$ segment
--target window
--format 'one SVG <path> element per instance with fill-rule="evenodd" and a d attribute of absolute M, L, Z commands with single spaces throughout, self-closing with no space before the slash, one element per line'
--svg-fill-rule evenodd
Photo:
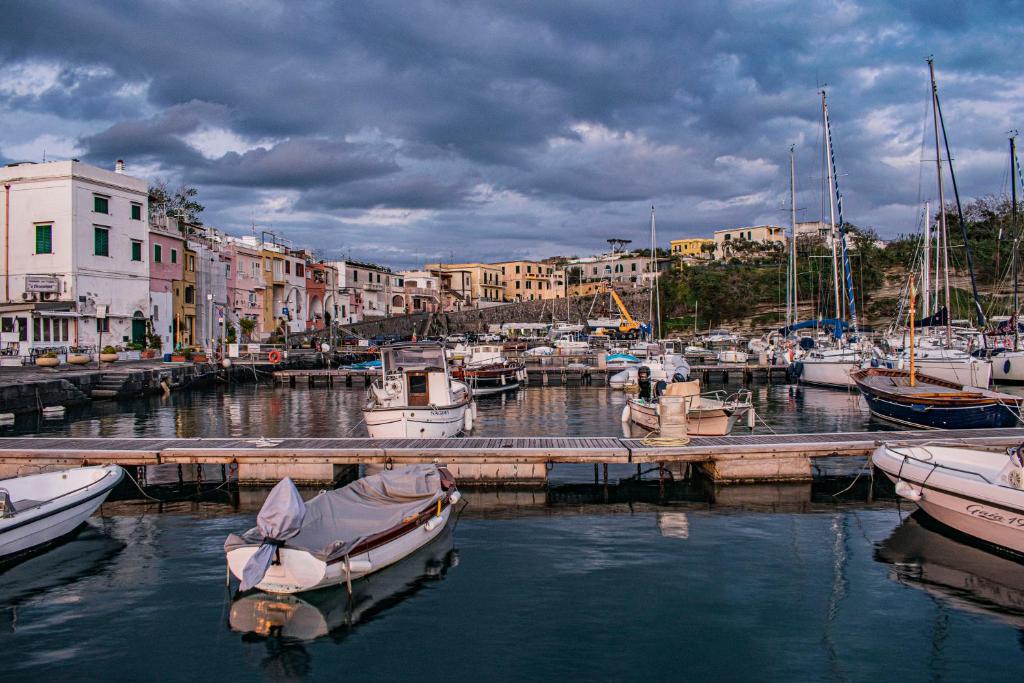
<path fill-rule="evenodd" d="M 532 289 L 532 282 L 528 280 L 527 282 L 526 280 L 526 289 Z"/>
<path fill-rule="evenodd" d="M 96 321 L 97 332 L 101 332 L 108 333 L 110 332 L 109 318 L 105 318 L 99 319 L 99 317 Z"/>
<path fill-rule="evenodd" d="M 515 272 L 516 274 L 520 274 L 521 270 L 521 266 L 520 265 L 516 265 L 515 268 Z"/>
<path fill-rule="evenodd" d="M 142 242 L 137 240 L 131 240 L 131 257 L 132 261 L 142 261 Z"/>
<path fill-rule="evenodd" d="M 527 273 L 532 273 L 532 265 L 527 265 Z"/>
<path fill-rule="evenodd" d="M 132 202 L 131 207 L 131 220 L 141 220 L 142 208 L 141 204 Z"/>
<path fill-rule="evenodd" d="M 161 262 L 162 258 L 162 246 L 155 243 L 153 253 L 153 262 L 157 263 Z"/>
<path fill-rule="evenodd" d="M 93 195 L 93 211 L 96 213 L 109 214 L 109 198 L 101 195 Z"/>
<path fill-rule="evenodd" d="M 352 273 L 352 278 L 354 282 L 357 282 L 358 280 L 358 271 L 355 271 L 355 269 Z"/>
<path fill-rule="evenodd" d="M 184 299 L 186 304 L 195 304 L 195 289 L 190 286 L 186 286 L 184 292 Z"/>
<path fill-rule="evenodd" d="M 631 271 L 634 272 L 637 270 L 637 265 L 638 264 L 634 263 L 632 264 L 631 265 Z"/>
<path fill-rule="evenodd" d="M 259 263 L 254 260 L 251 264 L 252 278 L 259 278 Z"/>
<path fill-rule="evenodd" d="M 225 274 L 227 278 L 231 278 L 231 267 L 230 263 L 226 263 L 225 266 Z"/>
<path fill-rule="evenodd" d="M 188 272 L 195 272 L 195 255 L 189 254 L 186 259 L 186 264 Z"/>
<path fill-rule="evenodd" d="M 52 225 L 48 224 L 46 225 L 35 225 L 35 237 L 36 241 L 35 254 L 52 254 Z"/>
<path fill-rule="evenodd" d="M 286 260 L 285 260 L 284 265 L 286 275 L 291 273 L 291 262 Z"/>
<path fill-rule="evenodd" d="M 255 292 L 248 292 L 248 305 L 251 307 L 255 307 L 257 304 L 257 297 Z"/>
<path fill-rule="evenodd" d="M 300 263 L 296 263 L 296 267 L 295 272 L 296 272 L 296 276 L 300 277 L 304 277 L 305 273 L 304 272 L 304 265 Z"/>
<path fill-rule="evenodd" d="M 94 254 L 98 256 L 109 256 L 109 230 L 106 228 L 94 226 Z"/>
<path fill-rule="evenodd" d="M 265 271 L 269 272 L 272 270 L 272 266 L 271 259 L 267 258 L 269 259 L 264 259 L 265 269 Z"/>
<path fill-rule="evenodd" d="M 177 250 L 173 248 L 171 250 L 171 263 L 176 265 L 177 261 Z"/>
<path fill-rule="evenodd" d="M 158 321 L 159 319 L 159 309 L 158 305 L 154 304 L 153 307 L 153 315 L 152 317 L 154 321 Z"/>

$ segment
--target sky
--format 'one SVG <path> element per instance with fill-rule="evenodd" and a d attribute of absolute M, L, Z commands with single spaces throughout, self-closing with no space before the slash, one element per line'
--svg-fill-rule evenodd
<path fill-rule="evenodd" d="M 509 3 L 434 0 L 360 3 L 247 1 L 15 2 L 5 3 L 0 39 L 0 163 L 76 158 L 108 169 L 124 158 L 130 175 L 198 187 L 205 222 L 236 235 L 264 229 L 326 258 L 350 257 L 405 268 L 438 261 L 489 261 L 600 253 L 614 236 L 649 246 L 650 210 L 656 210 L 659 243 L 730 227 L 789 222 L 789 148 L 794 145 L 799 221 L 822 217 L 821 88 L 826 88 L 845 220 L 889 238 L 916 230 L 924 201 L 936 197 L 927 56 L 935 57 L 939 90 L 962 197 L 1008 194 L 1008 130 L 1024 127 L 1024 2 L 749 2 L 519 0 Z"/>

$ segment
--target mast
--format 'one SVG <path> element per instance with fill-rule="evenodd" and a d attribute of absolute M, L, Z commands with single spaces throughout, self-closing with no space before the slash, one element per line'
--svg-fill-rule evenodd
<path fill-rule="evenodd" d="M 909 295 L 909 312 L 910 316 L 909 337 L 910 346 L 909 347 L 909 361 L 910 365 L 909 374 L 909 386 L 915 387 L 915 361 L 916 353 L 914 347 L 915 321 L 915 305 L 916 291 L 913 272 L 910 276 Z"/>
<path fill-rule="evenodd" d="M 1011 321 L 1013 325 L 1014 341 L 1014 351 L 1019 350 L 1019 333 L 1018 328 L 1019 300 L 1019 237 L 1017 227 L 1017 179 L 1016 148 L 1015 144 L 1016 134 L 1009 136 L 1010 154 L 1011 200 L 1011 222 L 1013 273 L 1013 311 L 1011 317 Z"/>
<path fill-rule="evenodd" d="M 791 222 L 790 271 L 790 281 L 791 293 L 790 300 L 792 319 L 787 321 L 787 326 L 795 323 L 799 320 L 798 307 L 797 255 L 797 239 L 795 193 L 795 146 L 791 145 L 790 150 L 790 178 Z"/>
<path fill-rule="evenodd" d="M 831 228 L 830 237 L 832 252 L 833 277 L 835 310 L 835 319 L 842 319 L 842 301 L 839 294 L 839 285 L 838 262 L 836 245 L 837 239 L 836 231 L 835 208 L 833 200 L 835 183 L 830 162 L 831 156 L 831 145 L 828 133 L 828 119 L 826 97 L 826 93 L 823 89 L 821 93 L 825 151 L 825 163 L 827 175 L 829 202 L 830 224 Z"/>
<path fill-rule="evenodd" d="M 974 303 L 979 326 L 984 330 L 986 319 L 981 304 L 974 271 L 972 251 L 968 237 L 967 227 L 964 217 L 950 151 L 950 146 L 943 118 L 934 75 L 934 59 L 928 58 L 932 82 L 934 103 L 937 114 L 937 126 L 941 127 L 943 140 L 949 165 L 950 174 L 962 237 L 964 244 L 966 263 L 971 284 Z M 982 335 L 983 345 L 986 336 Z"/>
<path fill-rule="evenodd" d="M 832 145 L 827 105 L 823 98 L 826 137 L 829 154 L 829 169 L 834 185 L 835 198 L 839 224 L 838 239 L 840 244 L 843 267 L 843 272 L 849 317 L 854 336 L 858 334 L 858 324 L 856 310 L 856 303 L 853 285 L 852 270 L 849 257 L 846 235 L 846 226 L 843 216 L 843 198 L 838 186 L 834 149 Z"/>
<path fill-rule="evenodd" d="M 924 210 L 924 225 L 923 242 L 922 265 L 922 277 L 921 281 L 922 285 L 922 315 L 926 318 L 931 315 L 930 304 L 931 283 L 930 276 L 930 250 L 931 244 L 930 209 L 929 202 L 926 200 Z"/>
<path fill-rule="evenodd" d="M 654 279 L 652 285 L 652 305 L 653 309 L 651 317 L 651 327 L 653 340 L 660 339 L 660 331 L 661 321 L 660 306 L 659 275 L 656 248 L 657 250 L 655 208 L 652 204 L 651 211 L 651 269 Z"/>
<path fill-rule="evenodd" d="M 946 346 L 950 346 L 952 337 L 951 324 L 952 315 L 949 282 L 948 243 L 948 233 L 946 221 L 943 177 L 942 170 L 942 155 L 939 136 L 941 127 L 939 117 L 937 87 L 934 74 L 934 62 L 930 56 L 927 60 L 929 67 L 932 92 L 932 102 L 934 125 L 934 134 L 939 204 L 939 224 L 938 228 L 943 245 L 944 287 L 945 306 L 947 310 L 946 323 Z"/>

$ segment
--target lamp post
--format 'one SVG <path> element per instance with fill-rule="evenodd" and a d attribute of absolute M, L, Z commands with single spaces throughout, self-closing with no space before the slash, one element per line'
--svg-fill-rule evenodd
<path fill-rule="evenodd" d="M 215 337 L 214 330 L 213 293 L 208 293 L 206 297 L 208 306 L 208 328 L 207 351 L 208 358 L 213 358 L 213 346 Z"/>

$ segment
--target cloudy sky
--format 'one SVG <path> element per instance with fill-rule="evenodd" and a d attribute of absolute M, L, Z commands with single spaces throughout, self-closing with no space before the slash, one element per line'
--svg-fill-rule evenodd
<path fill-rule="evenodd" d="M 405 267 L 436 260 L 484 260 L 594 253 L 612 236 L 647 242 L 650 205 L 656 206 L 661 241 L 738 225 L 788 221 L 788 148 L 795 143 L 801 220 L 816 220 L 821 216 L 820 87 L 827 85 L 846 219 L 889 236 L 914 230 L 922 202 L 936 193 L 928 145 L 929 87 L 925 57 L 933 53 L 962 193 L 971 196 L 1007 192 L 1007 130 L 1024 127 L 1024 2 L 902 1 L 887 7 L 875 2 L 586 2 L 541 0 L 495 3 L 404 0 L 366 3 L 241 1 L 7 2 L 0 34 L 0 162 L 77 157 L 107 168 L 122 157 L 133 175 L 198 185 L 208 223 L 242 235 L 254 224 L 328 256 L 346 255 Z"/>

